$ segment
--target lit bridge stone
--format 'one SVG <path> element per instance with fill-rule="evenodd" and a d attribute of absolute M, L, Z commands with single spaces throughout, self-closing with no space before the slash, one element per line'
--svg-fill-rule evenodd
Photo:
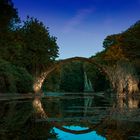
<path fill-rule="evenodd" d="M 107 74 L 105 68 L 97 63 L 95 60 L 89 58 L 81 57 L 72 57 L 74 58 L 70 58 L 62 60 L 61 60 L 55 63 L 49 68 L 44 72 L 43 73 L 42 72 L 40 76 L 36 78 L 33 86 L 33 89 L 35 93 L 41 93 L 41 88 L 44 81 L 47 76 L 53 71 L 60 66 L 69 62 L 77 61 L 88 62 L 92 64 L 95 64 L 99 70 L 105 74 L 106 76 Z"/>

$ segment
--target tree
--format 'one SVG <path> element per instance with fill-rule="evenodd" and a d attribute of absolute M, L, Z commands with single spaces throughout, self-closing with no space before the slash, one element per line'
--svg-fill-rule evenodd
<path fill-rule="evenodd" d="M 45 27 L 42 22 L 34 18 L 31 18 L 27 17 L 27 19 L 24 23 L 23 27 L 21 29 L 21 33 L 23 41 L 23 45 L 22 56 L 23 64 L 30 73 L 34 75 L 38 75 L 41 71 L 45 69 L 53 62 L 54 62 L 55 58 L 58 57 L 58 47 L 56 41 L 56 37 L 52 36 L 50 36 L 48 28 Z"/>
<path fill-rule="evenodd" d="M 0 91 L 3 93 L 7 92 L 10 93 L 25 93 L 30 92 L 32 91 L 32 87 L 33 81 L 32 77 L 24 68 L 18 67 L 4 60 L 0 59 Z"/>
<path fill-rule="evenodd" d="M 48 75 L 44 82 L 42 86 L 42 90 L 45 91 L 57 92 L 60 91 L 60 68 L 56 68 L 58 69 L 55 69 L 52 73 Z"/>
<path fill-rule="evenodd" d="M 82 62 L 70 62 L 70 63 L 63 65 L 62 66 L 62 67 L 60 75 L 60 90 L 68 92 L 83 92 L 84 88 L 84 79 L 83 64 Z"/>
<path fill-rule="evenodd" d="M 125 59 L 134 60 L 138 58 L 140 58 L 140 27 L 140 21 L 139 21 L 135 23 L 135 24 L 125 31 L 119 34 L 111 35 L 106 37 L 103 43 L 103 45 L 106 51 L 105 50 L 104 58 L 107 59 L 120 60 Z"/>
<path fill-rule="evenodd" d="M 0 12 L 1 10 L 0 19 L 0 58 L 9 61 L 13 61 L 14 58 L 18 59 L 17 58 L 17 54 L 19 54 L 19 51 L 20 47 L 19 43 L 17 39 L 17 25 L 19 25 L 19 22 L 20 20 L 18 16 L 17 10 L 15 9 L 11 0 L 1 0 L 0 3 Z"/>
<path fill-rule="evenodd" d="M 91 81 L 93 89 L 95 92 L 104 91 L 108 89 L 109 87 L 110 89 L 109 84 L 109 82 L 105 74 L 101 72 L 97 66 L 93 64 L 88 63 L 84 63 L 83 67 L 85 72 L 86 72 L 88 79 Z"/>
<path fill-rule="evenodd" d="M 122 33 L 121 37 L 122 35 L 122 39 L 121 44 L 124 51 L 127 57 L 127 58 L 135 60 L 135 59 L 140 58 L 140 21 L 137 21 L 136 23 L 123 33 Z"/>
<path fill-rule="evenodd" d="M 0 19 L 0 33 L 6 30 L 13 29 L 14 29 L 15 24 L 19 22 L 19 19 L 17 11 L 14 7 L 14 6 L 11 0 L 0 0 L 0 12 L 1 10 Z"/>
<path fill-rule="evenodd" d="M 106 71 L 108 74 L 110 81 L 111 82 L 113 87 L 119 92 L 119 90 L 123 91 L 124 90 L 130 93 L 138 91 L 138 87 L 139 83 L 140 75 L 138 75 L 140 72 L 140 64 L 139 66 L 140 58 L 140 21 L 139 21 L 135 23 L 135 24 L 125 31 L 119 34 L 111 35 L 106 37 L 103 43 L 104 49 L 105 47 L 104 51 L 103 51 L 93 58 L 100 62 L 102 61 L 105 62 L 104 65 L 106 65 Z M 129 69 L 126 65 L 128 61 L 130 63 L 130 67 Z M 135 70 L 132 73 L 130 69 L 131 68 Z"/>
<path fill-rule="evenodd" d="M 23 23 L 23 26 L 20 26 L 20 19 L 19 19 L 17 10 L 15 9 L 13 4 L 11 0 L 0 0 L 0 12 L 1 10 L 0 19 L 0 66 L 1 64 L 0 73 L 0 81 L 2 86 L 0 86 L 0 91 L 7 92 L 29 92 L 32 87 L 31 82 L 32 84 L 32 76 L 36 76 L 39 74 L 55 61 L 55 58 L 58 57 L 58 47 L 56 41 L 56 37 L 52 36 L 50 36 L 48 28 L 46 28 L 43 24 L 43 23 L 36 19 L 27 17 L 29 18 Z"/>
<path fill-rule="evenodd" d="M 121 59 L 125 59 L 126 58 L 125 53 L 122 47 L 121 43 L 122 39 L 121 34 L 114 34 L 116 35 L 111 35 L 106 37 L 103 43 L 103 47 L 105 48 L 104 59 L 108 61 L 113 62 L 113 63 L 116 62 Z"/>

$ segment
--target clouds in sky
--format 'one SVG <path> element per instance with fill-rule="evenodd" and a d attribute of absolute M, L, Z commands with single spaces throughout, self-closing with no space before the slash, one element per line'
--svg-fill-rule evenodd
<path fill-rule="evenodd" d="M 104 39 L 107 35 L 115 34 L 125 30 L 133 24 L 140 19 L 140 0 L 41 0 L 37 1 L 33 0 L 25 1 L 27 0 L 12 0 L 19 12 L 21 19 L 24 19 L 28 15 L 36 17 L 43 22 L 46 26 L 50 27 L 50 33 L 58 38 L 57 42 L 60 47 L 60 57 L 63 58 L 71 57 L 79 55 L 87 57 L 92 55 L 101 50 L 102 50 L 102 43 Z"/>
<path fill-rule="evenodd" d="M 71 32 L 72 31 L 85 21 L 88 17 L 88 16 L 92 14 L 94 10 L 92 8 L 88 8 L 86 9 L 82 9 L 78 10 L 76 14 L 70 19 L 65 23 L 64 30 L 62 31 L 67 32 Z"/>

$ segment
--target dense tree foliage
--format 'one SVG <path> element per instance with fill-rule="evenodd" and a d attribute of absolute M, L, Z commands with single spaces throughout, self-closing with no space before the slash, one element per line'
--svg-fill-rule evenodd
<path fill-rule="evenodd" d="M 97 53 L 97 55 L 93 56 L 92 59 L 94 59 L 99 63 L 105 66 L 111 82 L 114 88 L 114 83 L 116 83 L 115 88 L 118 89 L 122 89 L 121 91 L 137 91 L 140 79 L 140 21 L 139 21 L 135 23 L 135 24 L 125 31 L 119 34 L 111 35 L 106 37 L 103 43 L 104 49 L 102 52 Z M 132 67 L 133 67 L 133 73 L 130 68 L 128 70 L 127 65 L 124 64 L 127 64 Z M 125 71 L 124 77 L 122 76 L 121 78 L 122 73 L 124 73 Z M 127 73 L 126 71 L 127 68 Z M 119 70 L 118 68 L 119 66 Z M 134 72 L 135 70 L 135 74 Z M 112 73 L 112 77 L 111 75 Z M 131 90 L 130 89 L 131 86 Z"/>
<path fill-rule="evenodd" d="M 45 91 L 57 92 L 60 91 L 60 70 L 61 72 L 60 68 L 57 68 L 57 69 L 53 71 L 50 75 L 48 75 L 44 82 L 42 86 L 42 90 Z"/>
<path fill-rule="evenodd" d="M 106 50 L 104 55 L 104 59 L 105 58 L 116 60 L 125 59 L 123 58 L 131 60 L 132 59 L 136 59 L 140 57 L 140 21 L 137 22 L 127 30 L 119 34 L 107 36 L 107 37 L 104 41 L 103 43 L 104 47 Z"/>
<path fill-rule="evenodd" d="M 12 1 L 10 0 L 0 0 L 0 12 L 1 10 L 0 19 L 0 33 L 2 33 L 4 31 L 8 30 L 15 29 L 16 22 L 17 24 L 19 21 L 19 19 L 17 11 L 14 7 Z"/>
<path fill-rule="evenodd" d="M 35 18 L 29 18 L 28 16 L 27 20 L 20 24 L 20 18 L 18 17 L 18 13 L 13 4 L 11 0 L 1 0 L 0 3 L 0 12 L 1 10 L 0 19 L 0 65 L 6 69 L 4 73 L 4 69 L 1 69 L 0 73 L 1 77 L 1 84 L 3 85 L 0 91 L 3 92 L 26 92 L 28 91 L 23 89 L 27 89 L 27 84 L 29 84 L 31 88 L 32 86 L 30 83 L 35 77 L 45 69 L 49 67 L 49 65 L 53 63 L 56 57 L 58 57 L 58 47 L 56 41 L 56 37 L 50 35 L 49 32 L 48 27 L 45 27 L 42 22 L 41 22 Z M 24 81 L 25 85 L 20 84 Z M 15 82 L 17 79 L 17 86 Z M 7 83 L 11 83 L 9 84 L 7 86 Z M 18 80 L 21 79 L 20 81 Z"/>
<path fill-rule="evenodd" d="M 108 65 L 112 66 L 118 62 L 119 61 L 131 61 L 129 62 L 136 64 L 134 65 L 138 67 L 140 66 L 139 62 L 140 56 L 140 21 L 139 21 L 135 23 L 135 24 L 125 31 L 121 33 L 117 34 L 115 34 L 107 36 L 103 42 L 104 51 L 99 52 L 94 56 L 91 57 L 91 58 L 96 60 L 99 63 L 104 65 Z"/>
<path fill-rule="evenodd" d="M 84 89 L 83 90 L 84 86 L 84 79 L 83 64 L 80 62 L 72 62 L 68 64 L 62 66 L 60 77 L 60 90 L 70 92 L 82 92 Z"/>
<path fill-rule="evenodd" d="M 97 66 L 93 64 L 85 63 L 84 64 L 84 70 L 87 74 L 89 80 L 91 81 L 92 85 L 93 88 L 95 92 L 104 91 L 108 89 L 109 87 L 109 82 L 105 74 L 101 72 Z"/>
<path fill-rule="evenodd" d="M 43 90 L 48 91 L 56 91 L 73 92 L 84 92 L 85 90 L 85 82 L 86 84 L 85 73 L 87 76 L 87 80 L 90 81 L 95 92 L 103 91 L 109 88 L 109 84 L 108 79 L 107 80 L 105 74 L 100 72 L 99 68 L 95 65 L 87 62 L 74 61 L 62 65 L 59 67 L 49 75 L 47 77 L 43 85 Z"/>
<path fill-rule="evenodd" d="M 28 19 L 24 22 L 24 26 L 21 29 L 21 35 L 23 40 L 22 59 L 24 65 L 31 74 L 37 74 L 40 70 L 45 69 L 54 61 L 57 56 L 58 58 L 58 47 L 56 41 L 56 37 L 50 36 L 49 33 L 48 28 L 46 28 L 43 24 L 43 23 L 36 19 L 32 18 L 26 18 Z"/>
<path fill-rule="evenodd" d="M 19 19 L 17 11 L 14 7 L 12 1 L 10 0 L 1 0 L 0 3 L 0 12 L 1 10 L 0 19 L 0 58 L 4 59 L 8 61 L 11 61 L 13 57 L 13 55 L 14 57 L 16 52 L 17 54 L 18 46 L 16 43 L 16 32 L 17 26 L 15 26 L 19 23 Z"/>
<path fill-rule="evenodd" d="M 14 93 L 12 92 L 19 93 L 23 93 L 30 92 L 32 91 L 32 87 L 33 81 L 32 77 L 26 70 L 26 69 L 19 67 L 15 66 L 8 62 L 3 60 L 0 60 L 0 91 L 3 93 L 7 92 L 10 93 Z"/>

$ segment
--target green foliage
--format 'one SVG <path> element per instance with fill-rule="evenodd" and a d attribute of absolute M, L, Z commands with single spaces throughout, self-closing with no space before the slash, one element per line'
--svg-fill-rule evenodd
<path fill-rule="evenodd" d="M 29 72 L 34 75 L 38 74 L 41 70 L 45 69 L 54 61 L 57 56 L 58 58 L 58 48 L 55 37 L 49 35 L 49 33 L 48 28 L 45 27 L 42 22 L 38 21 L 37 19 L 31 18 L 28 17 L 26 21 L 25 20 L 24 25 L 21 29 L 21 35 L 23 40 L 23 44 L 22 55 L 23 66 L 26 67 Z"/>
<path fill-rule="evenodd" d="M 122 46 L 120 42 L 121 42 L 121 38 L 122 39 L 120 34 L 116 35 L 106 36 L 108 37 L 104 40 L 103 44 L 105 49 L 104 53 L 105 52 L 103 55 L 103 59 L 109 61 L 115 62 L 122 59 L 125 59 L 126 57 L 122 48 Z"/>
<path fill-rule="evenodd" d="M 61 65 L 62 66 L 58 68 L 49 75 L 47 77 L 43 85 L 43 90 L 46 91 L 56 91 L 73 92 L 83 92 L 84 90 L 85 85 L 84 84 L 85 80 L 84 79 L 84 72 L 86 72 L 88 79 L 89 80 L 91 81 L 93 88 L 96 92 L 103 91 L 109 88 L 109 83 L 107 78 L 106 80 L 106 75 L 104 75 L 96 65 L 86 62 L 72 61 L 74 62 L 71 62 Z"/>
<path fill-rule="evenodd" d="M 0 38 L 0 58 L 10 62 L 14 64 L 17 64 L 17 62 L 23 63 L 20 61 L 22 61 L 20 57 L 21 57 L 21 54 L 22 46 L 18 38 L 18 31 L 8 31 L 10 32 L 6 32 L 5 35 Z"/>
<path fill-rule="evenodd" d="M 49 75 L 48 76 L 45 80 L 42 88 L 44 90 L 42 91 L 47 91 L 56 92 L 60 90 L 60 68 L 59 68 L 54 71 Z"/>
<path fill-rule="evenodd" d="M 123 32 L 119 34 L 107 36 L 103 43 L 104 49 L 105 47 L 104 59 L 110 59 L 118 61 L 118 60 L 127 59 L 131 60 L 132 59 L 136 60 L 134 59 L 140 58 L 140 21 L 138 21 L 132 26 L 124 32 Z"/>
<path fill-rule="evenodd" d="M 125 87 L 126 83 L 129 85 L 133 85 L 131 87 L 131 89 L 135 89 L 133 91 L 137 91 L 137 85 L 139 84 L 138 79 L 140 79 L 140 35 L 140 21 L 139 21 L 135 23 L 135 24 L 125 31 L 119 34 L 111 35 L 106 37 L 103 43 L 103 45 L 105 49 L 92 58 L 101 64 L 105 67 L 106 67 L 106 71 L 108 74 L 109 79 L 112 84 L 112 87 L 118 91 L 120 88 L 122 92 L 124 88 L 126 90 L 129 92 L 132 92 L 129 87 L 130 86 Z M 131 73 L 130 68 L 128 69 L 125 68 L 125 65 L 121 65 L 121 67 L 117 67 L 119 62 L 124 62 L 127 64 L 126 62 L 130 62 L 132 68 L 136 70 L 135 73 L 136 76 L 134 76 L 132 72 Z M 128 80 L 127 78 L 128 72 L 130 76 L 131 75 L 132 78 Z M 131 79 L 131 83 L 130 81 Z"/>
<path fill-rule="evenodd" d="M 19 19 L 17 11 L 14 7 L 12 1 L 10 0 L 0 0 L 0 12 L 1 10 L 0 19 L 0 34 L 4 32 L 3 31 L 7 30 L 11 29 L 10 30 L 15 28 L 16 23 L 20 22 L 19 21 Z"/>
<path fill-rule="evenodd" d="M 32 92 L 33 79 L 31 75 L 28 73 L 26 69 L 18 67 L 15 67 L 14 73 L 15 72 L 14 74 L 16 83 L 17 92 L 20 93 L 27 93 Z"/>
<path fill-rule="evenodd" d="M 107 36 L 103 43 L 103 47 L 106 48 L 107 48 L 116 44 L 117 43 L 119 43 L 117 41 L 119 40 L 120 34 L 116 34 L 108 36 Z"/>
<path fill-rule="evenodd" d="M 71 63 L 63 65 L 61 70 L 60 79 L 61 77 L 60 86 L 60 90 L 70 92 L 82 92 L 84 87 L 84 81 L 83 64 L 80 62 L 71 62 Z"/>
<path fill-rule="evenodd" d="M 13 67 L 12 69 L 11 64 L 3 60 L 0 60 L 0 90 L 2 93 L 7 92 L 16 92 L 17 91 L 16 86 L 16 84 L 13 73 L 12 74 L 13 70 Z"/>
<path fill-rule="evenodd" d="M 122 34 L 122 39 L 121 44 L 124 51 L 126 55 L 129 59 L 135 59 L 140 58 L 140 21 L 137 22 L 126 31 Z"/>
<path fill-rule="evenodd" d="M 87 74 L 88 78 L 88 80 L 89 78 L 92 84 L 92 86 L 95 92 L 104 91 L 108 89 L 109 87 L 109 82 L 107 78 L 106 79 L 106 75 L 103 74 L 105 73 L 102 73 L 96 65 L 92 64 L 92 65 L 88 63 L 84 63 L 84 69 Z"/>
<path fill-rule="evenodd" d="M 33 81 L 32 76 L 23 68 L 17 67 L 13 65 L 6 61 L 2 60 L 0 60 L 0 90 L 2 93 L 9 92 L 7 93 L 12 93 L 16 92 L 21 93 L 31 92 L 32 91 L 32 87 Z"/>
<path fill-rule="evenodd" d="M 0 12 L 1 10 L 0 19 L 0 58 L 10 62 L 12 62 L 17 59 L 21 48 L 19 44 L 17 31 L 20 21 L 19 17 L 18 16 L 17 10 L 15 9 L 11 0 L 1 0 L 0 3 Z"/>
<path fill-rule="evenodd" d="M 1 0 L 0 3 L 0 12 L 1 10 L 0 19 L 0 80 L 1 84 L 0 87 L 0 92 L 30 92 L 32 88 L 32 80 L 33 80 L 32 76 L 38 76 L 41 72 L 47 68 L 54 62 L 56 57 L 58 57 L 58 47 L 56 41 L 56 37 L 52 36 L 50 36 L 48 28 L 46 28 L 43 24 L 43 23 L 36 19 L 28 17 L 26 21 L 22 24 L 24 26 L 20 26 L 20 22 L 17 11 L 14 7 L 12 1 L 10 0 Z"/>

